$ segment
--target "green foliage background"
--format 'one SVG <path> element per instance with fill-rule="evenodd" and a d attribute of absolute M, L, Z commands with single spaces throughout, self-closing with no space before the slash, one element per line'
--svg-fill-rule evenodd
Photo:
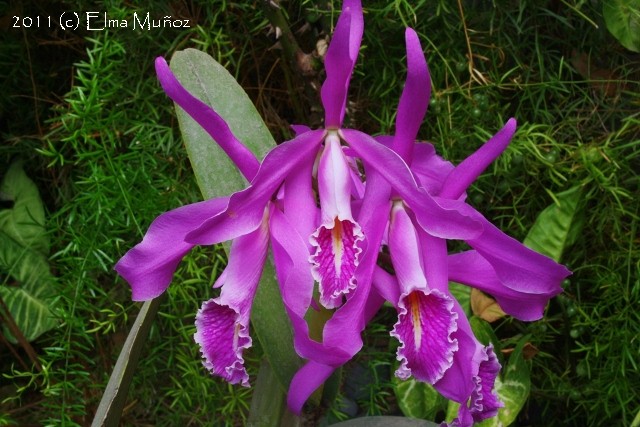
<path fill-rule="evenodd" d="M 455 163 L 464 158 L 513 115 L 520 125 L 511 146 L 468 193 L 472 203 L 505 231 L 522 240 L 540 212 L 553 201 L 555 194 L 581 184 L 584 230 L 562 259 L 574 272 L 561 296 L 551 302 L 544 320 L 530 324 L 507 319 L 494 324 L 502 348 L 513 347 L 519 337 L 529 334 L 539 352 L 530 360 L 532 393 L 515 425 L 629 425 L 640 410 L 640 312 L 640 250 L 638 245 L 640 205 L 640 56 L 622 47 L 605 28 L 600 1 L 405 1 L 365 1 L 365 39 L 350 92 L 348 125 L 373 134 L 391 131 L 404 77 L 404 25 L 417 29 L 427 55 L 433 80 L 433 98 L 419 137 L 434 142 L 439 153 Z M 129 288 L 111 269 L 116 260 L 139 239 L 157 214 L 200 198 L 178 131 L 172 104 L 159 88 L 153 72 L 153 58 L 192 46 L 207 52 L 223 63 L 246 89 L 279 142 L 290 137 L 289 123 L 320 125 L 318 86 L 323 78 L 319 59 L 311 57 L 304 64 L 288 61 L 259 2 L 185 1 L 133 3 L 116 0 L 100 2 L 71 1 L 2 3 L 0 43 L 0 176 L 17 156 L 24 159 L 26 172 L 36 183 L 46 206 L 46 228 L 51 244 L 50 260 L 58 298 L 54 313 L 60 325 L 31 344 L 39 358 L 35 365 L 20 346 L 8 343 L 0 348 L 0 425 L 87 425 L 91 420 L 128 329 L 139 308 L 131 301 Z M 247 415 L 252 389 L 233 387 L 205 375 L 193 339 L 193 316 L 202 301 L 214 295 L 211 285 L 225 260 L 217 248 L 197 248 L 182 264 L 163 304 L 135 378 L 123 418 L 124 425 L 241 425 Z M 382 312 L 368 329 L 365 349 L 346 369 L 336 402 L 329 402 L 323 423 L 365 414 L 399 414 L 391 377 L 395 367 L 395 350 L 387 335 L 395 320 L 392 308 Z M 130 19 L 134 12 L 190 18 L 194 28 L 135 31 L 123 29 L 63 31 L 50 28 L 13 28 L 13 16 L 56 16 L 65 11 L 94 11 L 106 11 L 111 18 Z M 280 2 L 300 49 L 311 54 L 336 22 L 339 1 L 304 1 Z M 248 355 L 250 373 L 254 379 L 262 351 L 256 346 Z M 0 271 L 2 285 L 18 286 L 5 271 Z"/>

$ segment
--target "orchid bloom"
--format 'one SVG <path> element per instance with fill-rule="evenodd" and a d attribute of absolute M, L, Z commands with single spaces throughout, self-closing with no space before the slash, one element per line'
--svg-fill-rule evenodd
<path fill-rule="evenodd" d="M 164 91 L 211 135 L 247 179 L 248 187 L 229 196 L 203 201 L 162 214 L 151 225 L 143 240 L 120 260 L 114 269 L 130 283 L 134 300 L 148 300 L 164 293 L 179 262 L 194 245 L 209 245 L 232 240 L 229 263 L 213 287 L 221 287 L 220 296 L 205 302 L 197 313 L 195 341 L 200 345 L 205 368 L 233 384 L 249 385 L 242 352 L 252 345 L 249 330 L 251 307 L 270 246 L 282 298 L 293 328 L 295 349 L 307 362 L 292 379 L 287 402 L 292 411 L 299 413 L 308 397 L 334 370 L 352 358 L 362 347 L 361 332 L 386 300 L 396 308 L 399 317 L 390 334 L 399 340 L 397 377 L 412 377 L 432 384 L 442 395 L 462 404 L 453 425 L 464 426 L 495 415 L 501 404 L 492 390 L 500 367 L 492 347 L 479 344 L 461 307 L 448 288 L 449 279 L 489 292 L 507 313 L 521 320 L 539 319 L 549 299 L 561 291 L 560 283 L 570 273 L 565 267 L 529 249 L 497 228 L 465 201 L 465 190 L 507 146 L 517 127 L 514 119 L 457 167 L 438 156 L 431 144 L 415 142 L 428 105 L 431 85 L 427 64 L 417 34 L 411 29 L 405 30 L 408 75 L 398 106 L 394 136 L 373 137 L 356 130 L 343 128 L 349 83 L 359 51 L 364 24 L 360 0 L 345 0 L 325 59 L 326 79 L 320 92 L 325 112 L 324 128 L 315 130 L 295 125 L 296 137 L 272 149 L 261 162 L 235 137 L 226 122 L 215 111 L 192 95 L 179 83 L 163 58 L 156 59 L 156 71 Z M 334 312 L 324 326 L 321 343 L 310 338 L 305 316 L 312 305 L 316 281 L 320 304 Z M 472 249 L 449 256 L 446 240 L 465 240 Z M 378 257 L 385 245 L 390 252 L 392 275 L 378 266 Z M 360 161 L 364 169 L 364 178 L 354 165 Z"/>

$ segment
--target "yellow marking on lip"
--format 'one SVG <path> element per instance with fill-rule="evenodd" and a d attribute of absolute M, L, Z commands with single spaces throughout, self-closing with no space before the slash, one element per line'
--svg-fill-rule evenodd
<path fill-rule="evenodd" d="M 343 250 L 344 248 L 342 238 L 342 225 L 340 220 L 336 217 L 334 221 L 334 226 L 332 230 L 332 245 L 334 257 L 334 267 L 336 271 L 336 275 L 339 276 L 340 275 L 342 259 Z"/>
<path fill-rule="evenodd" d="M 420 303 L 418 294 L 416 292 L 412 292 L 408 297 L 412 320 L 414 335 L 414 342 L 416 350 L 420 349 L 421 344 L 422 334 L 422 328 L 420 316 L 420 312 L 419 307 Z"/>
<path fill-rule="evenodd" d="M 241 328 L 241 324 L 240 323 L 236 323 L 234 329 L 233 342 L 233 346 L 232 348 L 237 351 L 239 338 L 239 333 Z"/>

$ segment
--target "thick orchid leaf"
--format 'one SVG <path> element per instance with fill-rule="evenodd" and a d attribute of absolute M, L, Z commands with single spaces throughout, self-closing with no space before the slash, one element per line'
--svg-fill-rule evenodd
<path fill-rule="evenodd" d="M 438 412 L 446 408 L 447 403 L 446 399 L 442 396 L 428 383 L 418 381 L 413 378 L 406 380 L 401 380 L 394 376 L 393 384 L 394 386 L 394 391 L 400 408 L 403 414 L 408 417 L 420 419 L 435 419 Z"/>
<path fill-rule="evenodd" d="M 213 108 L 228 124 L 233 133 L 241 141 L 260 159 L 275 146 L 275 142 L 247 94 L 228 71 L 207 54 L 193 49 L 189 49 L 175 53 L 171 61 L 171 70 L 190 93 Z M 294 374 L 301 365 L 301 361 L 294 350 L 292 333 L 279 290 L 272 265 L 267 263 L 254 301 L 251 318 L 254 333 L 260 341 L 262 347 L 283 389 L 286 390 Z M 226 155 L 200 126 L 178 107 L 177 114 L 182 134 L 201 192 L 205 198 L 209 198 L 227 195 L 246 187 L 247 183 Z"/>
<path fill-rule="evenodd" d="M 603 15 L 608 31 L 626 48 L 635 52 L 640 52 L 640 0 L 606 0 L 602 2 L 603 11 Z"/>
<path fill-rule="evenodd" d="M 504 407 L 499 409 L 497 416 L 476 424 L 476 427 L 505 427 L 513 423 L 524 405 L 528 397 L 531 385 L 530 378 L 530 370 L 523 356 L 523 349 L 529 337 L 525 335 L 518 343 L 516 347 L 509 357 L 507 365 L 503 370 L 502 375 L 496 378 L 495 388 L 500 400 L 504 403 Z"/>
<path fill-rule="evenodd" d="M 172 70 L 184 87 L 194 96 L 213 108 L 227 123 L 236 137 L 241 141 L 261 160 L 276 144 L 263 121 L 249 97 L 235 79 L 225 68 L 206 53 L 193 49 L 175 52 L 170 64 Z M 228 195 L 245 187 L 247 182 L 216 142 L 189 116 L 178 106 L 176 110 L 182 136 L 200 189 L 206 199 Z"/>
<path fill-rule="evenodd" d="M 335 427 L 436 427 L 439 425 L 429 421 L 392 416 L 370 416 L 368 417 L 361 417 L 338 423 L 331 425 Z"/>
<path fill-rule="evenodd" d="M 7 277 L 0 285 L 0 295 L 21 333 L 29 341 L 35 340 L 38 336 L 55 327 L 57 323 L 50 310 L 54 300 L 53 277 L 50 272 L 47 256 L 49 250 L 48 241 L 44 227 L 44 209 L 36 186 L 23 171 L 21 162 L 14 162 L 7 171 L 0 186 L 3 197 L 13 202 L 12 208 L 0 211 L 0 272 Z M 4 334 L 11 342 L 17 343 L 17 337 L 13 336 L 6 325 L 2 325 Z"/>
<path fill-rule="evenodd" d="M 550 257 L 556 261 L 560 261 L 563 251 L 574 243 L 580 234 L 584 221 L 584 217 L 579 209 L 581 198 L 581 188 L 577 186 L 556 195 L 557 202 L 544 209 L 539 215 L 524 241 L 525 245 L 534 250 Z"/>
<path fill-rule="evenodd" d="M 150 330 L 163 297 L 159 297 L 144 303 L 136 319 L 121 351 L 100 403 L 97 409 L 91 427 L 117 427 L 126 401 L 130 384 L 134 376 L 140 354 L 145 345 Z"/>

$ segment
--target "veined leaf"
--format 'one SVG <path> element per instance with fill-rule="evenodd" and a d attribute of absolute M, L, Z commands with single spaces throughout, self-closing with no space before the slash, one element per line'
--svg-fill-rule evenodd
<path fill-rule="evenodd" d="M 0 188 L 14 203 L 13 208 L 0 211 L 0 271 L 15 280 L 15 285 L 0 284 L 0 295 L 5 303 L 18 328 L 28 341 L 34 340 L 45 332 L 53 328 L 57 323 L 50 310 L 53 301 L 54 291 L 52 287 L 53 280 L 46 255 L 49 251 L 48 242 L 43 225 L 44 221 L 44 209 L 36 186 L 26 175 L 22 168 L 22 162 L 18 161 L 12 164 L 3 179 Z M 4 324 L 3 333 L 10 341 L 16 343 L 17 339 Z"/>
<path fill-rule="evenodd" d="M 580 233 L 584 219 L 579 210 L 579 206 L 581 198 L 581 190 L 579 185 L 556 195 L 557 203 L 554 203 L 542 211 L 533 225 L 524 241 L 525 245 L 534 250 L 548 256 L 557 261 L 559 261 L 564 250 L 575 242 Z"/>
<path fill-rule="evenodd" d="M 171 68 L 185 88 L 193 95 L 212 107 L 229 125 L 233 133 L 260 159 L 275 146 L 275 142 L 247 94 L 228 71 L 207 54 L 193 49 L 188 49 L 176 53 L 171 61 Z M 272 265 L 266 265 L 253 305 L 251 320 L 252 326 L 283 389 L 287 388 L 293 376 L 301 365 L 301 360 L 297 355 L 293 347 L 293 334 L 284 307 Z M 181 130 L 191 163 L 203 196 L 209 198 L 230 194 L 245 188 L 247 184 L 234 165 L 206 132 L 181 109 L 177 107 L 177 114 Z"/>
<path fill-rule="evenodd" d="M 3 199 L 8 199 L 14 202 L 13 208 L 0 210 L 0 229 L 23 247 L 39 252 L 45 255 L 49 254 L 49 241 L 44 228 L 45 217 L 43 205 L 36 186 L 23 170 L 22 161 L 14 161 L 8 169 L 0 185 L 0 193 Z"/>
<path fill-rule="evenodd" d="M 602 5 L 603 9 L 603 15 L 607 28 L 616 39 L 626 48 L 635 52 L 640 52 L 640 0 L 605 0 Z"/>

